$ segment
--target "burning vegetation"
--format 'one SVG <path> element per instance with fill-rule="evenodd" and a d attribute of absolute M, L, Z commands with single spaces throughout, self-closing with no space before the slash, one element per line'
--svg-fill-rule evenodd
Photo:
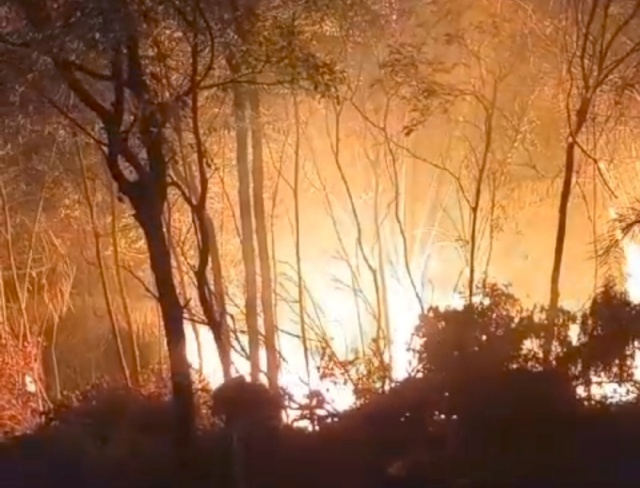
<path fill-rule="evenodd" d="M 0 476 L 15 487 L 73 486 L 372 487 L 602 484 L 607 486 L 640 481 L 637 467 L 640 316 L 639 164 L 640 0 L 227 0 L 0 0 Z"/>

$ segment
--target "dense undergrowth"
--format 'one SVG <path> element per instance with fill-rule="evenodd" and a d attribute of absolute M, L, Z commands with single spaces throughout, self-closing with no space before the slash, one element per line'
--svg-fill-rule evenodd
<path fill-rule="evenodd" d="M 544 310 L 526 310 L 504 289 L 492 288 L 487 301 L 461 311 L 430 310 L 416 329 L 417 374 L 383 392 L 368 395 L 366 402 L 310 433 L 272 421 L 279 415 L 255 415 L 266 412 L 279 412 L 281 402 L 261 388 L 240 382 L 224 386 L 212 402 L 210 392 L 198 391 L 199 429 L 188 456 L 188 467 L 179 471 L 172 448 L 169 390 L 162 376 L 149 376 L 138 390 L 100 384 L 57 405 L 24 435 L 9 437 L 0 445 L 0 473 L 3 487 L 87 486 L 116 487 L 195 486 L 310 487 L 529 486 L 625 486 L 640 482 L 640 405 L 634 400 L 616 404 L 600 402 L 594 394 L 578 398 L 575 387 L 590 389 L 594 374 L 612 381 L 633 383 L 633 353 L 640 333 L 640 308 L 608 286 L 581 315 L 565 314 L 555 330 L 554 368 L 542 369 L 537 344 L 545 331 Z M 22 405 L 29 412 L 33 423 L 32 406 Z"/>

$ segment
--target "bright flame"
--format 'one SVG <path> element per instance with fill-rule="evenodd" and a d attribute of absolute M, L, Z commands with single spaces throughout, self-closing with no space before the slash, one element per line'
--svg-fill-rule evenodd
<path fill-rule="evenodd" d="M 372 255 L 378 254 L 378 271 L 374 280 L 368 269 L 350 267 L 359 260 L 353 259 L 350 266 L 345 260 L 321 259 L 314 263 L 305 263 L 305 282 L 310 298 L 307 307 L 314 312 L 307 322 L 309 341 L 312 350 L 317 337 L 317 328 L 321 327 L 338 359 L 349 359 L 371 341 L 372 325 L 377 320 L 388 320 L 391 373 L 394 380 L 399 381 L 411 374 L 414 358 L 410 348 L 414 331 L 420 312 L 430 304 L 459 308 L 463 305 L 463 297 L 456 294 L 442 293 L 442 284 L 428 286 L 438 260 L 429 259 L 429 255 L 416 256 L 408 262 L 402 256 L 404 251 L 392 229 L 387 228 L 382 237 L 385 254 L 380 248 L 371 251 Z M 296 401 L 304 403 L 309 392 L 313 390 L 321 392 L 334 410 L 341 411 L 351 408 L 357 400 L 352 385 L 321 377 L 319 363 L 311 350 L 308 377 L 303 348 L 301 344 L 296 306 L 290 306 L 291 310 L 279 310 L 278 320 L 285 330 L 279 333 L 279 346 L 282 357 L 280 383 Z M 187 356 L 194 370 L 199 370 L 213 388 L 223 382 L 215 342 L 209 328 L 189 323 L 185 327 Z M 640 303 L 640 244 L 631 237 L 619 236 L 625 259 L 625 286 L 631 301 Z M 628 398 L 631 392 L 624 386 L 595 379 L 592 395 L 617 399 Z M 249 376 L 249 361 L 235 352 L 231 357 L 237 374 Z M 381 298 L 381 310 L 374 312 L 376 301 L 373 293 L 375 280 L 384 288 Z M 640 351 L 635 360 L 635 379 L 640 381 Z M 435 247 L 431 239 L 425 247 L 433 252 Z M 445 259 L 448 269 L 453 264 Z"/>
<path fill-rule="evenodd" d="M 34 378 L 31 374 L 27 373 L 24 377 L 24 386 L 26 391 L 31 394 L 36 394 L 37 392 L 37 386 L 36 382 Z"/>
<path fill-rule="evenodd" d="M 416 321 L 421 311 L 421 305 L 426 303 L 424 289 L 415 290 L 418 283 L 405 272 L 398 272 L 401 267 L 390 264 L 385 268 L 386 294 L 384 298 L 392 336 L 390 345 L 392 362 L 391 367 L 393 379 L 400 381 L 410 374 L 414 360 L 410 348 Z M 321 392 L 335 411 L 345 411 L 354 405 L 356 398 L 352 386 L 320 377 L 319 366 L 312 358 L 307 379 L 303 350 L 299 336 L 280 334 L 280 347 L 284 360 L 281 366 L 280 383 L 297 402 L 304 402 L 311 389 Z M 316 280 L 314 284 L 318 297 L 316 307 L 324 328 L 337 355 L 342 359 L 348 358 L 354 351 L 361 348 L 362 338 L 357 324 L 363 321 L 362 315 L 367 313 L 359 309 L 352 291 L 333 280 Z M 185 326 L 187 356 L 194 370 L 199 370 L 213 388 L 222 382 L 216 346 L 210 328 L 189 323 Z M 628 237 L 621 241 L 625 258 L 626 289 L 632 302 L 640 302 L 640 244 Z M 628 398 L 631 393 L 624 385 L 596 381 L 592 392 L 594 396 L 620 399 Z M 455 293 L 448 296 L 434 296 L 430 301 L 454 308 L 462 307 L 463 298 Z M 248 360 L 234 352 L 232 360 L 237 373 L 249 376 Z M 636 352 L 634 378 L 640 382 L 640 352 Z M 420 302 L 416 296 L 416 291 L 420 294 Z"/>
<path fill-rule="evenodd" d="M 314 273 L 312 282 L 315 302 L 313 307 L 334 351 L 339 359 L 348 359 L 370 341 L 372 314 L 370 306 L 374 301 L 371 296 L 355 296 L 353 290 L 344 285 L 352 271 L 334 265 L 318 268 L 325 269 L 332 268 L 332 279 L 323 278 L 323 273 Z M 421 312 L 426 302 L 426 287 L 414 276 L 421 276 L 416 271 L 410 274 L 404 267 L 390 261 L 384 268 L 386 289 L 382 299 L 391 335 L 390 341 L 391 373 L 394 380 L 398 381 L 408 377 L 413 367 L 413 356 L 410 350 L 414 330 Z M 332 380 L 321 378 L 319 366 L 312 356 L 307 379 L 303 348 L 299 336 L 299 324 L 289 318 L 287 326 L 293 331 L 288 334 L 280 333 L 279 342 L 283 360 L 281 365 L 280 384 L 299 402 L 305 402 L 307 394 L 313 390 L 321 392 L 327 400 L 331 408 L 337 412 L 347 410 L 355 404 L 356 396 L 352 385 Z M 222 382 L 216 346 L 211 331 L 206 327 L 189 323 L 185 326 L 187 356 L 193 369 L 201 372 L 206 380 L 214 387 Z M 440 305 L 454 307 L 461 306 L 462 298 L 454 293 L 446 299 L 432 292 L 432 303 L 437 298 Z M 245 358 L 234 352 L 232 360 L 238 374 L 249 376 L 249 363 Z M 359 286 L 369 289 L 371 284 L 359 282 Z M 315 340 L 310 330 L 310 343 Z M 357 294 L 366 294 L 360 287 Z"/>
<path fill-rule="evenodd" d="M 309 390 L 317 390 L 324 394 L 326 398 L 330 400 L 332 408 L 339 412 L 351 407 L 355 402 L 355 396 L 353 390 L 347 386 L 330 381 L 321 379 L 317 367 L 310 367 L 310 379 L 307 383 L 302 351 L 302 347 L 294 341 L 285 340 L 281 341 L 287 344 L 281 348 L 286 361 L 281 365 L 280 378 L 280 383 L 297 402 L 304 402 Z M 212 387 L 216 387 L 222 383 L 221 369 L 219 365 L 217 348 L 212 334 L 209 328 L 198 324 L 189 323 L 185 328 L 186 338 L 186 351 L 188 359 L 193 369 L 199 372 Z M 249 362 L 239 354 L 234 352 L 231 357 L 236 373 L 249 376 Z"/>
<path fill-rule="evenodd" d="M 626 289 L 630 299 L 635 303 L 640 302 L 640 244 L 639 244 L 628 237 L 623 240 L 622 244 L 626 263 L 625 277 L 626 279 Z"/>
<path fill-rule="evenodd" d="M 640 303 L 640 244 L 634 241 L 630 235 L 623 239 L 622 243 L 626 264 L 625 269 L 626 285 L 626 289 L 630 299 L 635 303 Z M 640 351 L 636 350 L 634 358 L 634 380 L 640 381 Z"/>

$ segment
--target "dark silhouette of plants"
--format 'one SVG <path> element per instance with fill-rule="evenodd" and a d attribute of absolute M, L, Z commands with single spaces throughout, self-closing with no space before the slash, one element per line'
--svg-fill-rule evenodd
<path fill-rule="evenodd" d="M 444 377 L 450 377 L 470 371 L 496 372 L 521 363 L 523 349 L 526 341 L 535 337 L 536 330 L 530 319 L 530 313 L 524 310 L 517 298 L 503 288 L 490 284 L 485 293 L 485 300 L 458 310 L 450 309 L 430 308 L 421 319 L 416 331 L 417 341 L 417 353 L 419 369 L 422 374 L 433 374 Z"/>
<path fill-rule="evenodd" d="M 576 344 L 568 348 L 563 359 L 564 364 L 569 365 L 579 381 L 590 391 L 593 376 L 621 384 L 628 384 L 634 381 L 633 365 L 635 352 L 640 334 L 640 306 L 632 302 L 624 291 L 617 289 L 613 281 L 609 280 L 592 300 L 589 307 L 581 315 L 579 321 L 579 332 Z"/>

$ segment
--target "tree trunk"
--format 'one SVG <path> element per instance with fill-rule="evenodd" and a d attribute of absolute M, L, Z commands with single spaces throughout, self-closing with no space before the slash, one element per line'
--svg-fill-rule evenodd
<path fill-rule="evenodd" d="M 207 212 L 204 216 L 204 226 L 209 239 L 209 248 L 213 278 L 214 292 L 214 297 L 219 324 L 218 331 L 219 336 L 218 343 L 218 347 L 221 364 L 223 372 L 223 377 L 225 381 L 231 379 L 232 373 L 231 340 L 227 317 L 225 291 L 221 259 L 216 230 L 212 218 Z"/>
<path fill-rule="evenodd" d="M 297 278 L 297 289 L 298 309 L 305 368 L 307 382 L 310 382 L 310 360 L 308 339 L 307 335 L 306 312 L 304 290 L 305 286 L 303 276 L 301 239 L 300 204 L 300 175 L 301 171 L 300 150 L 300 117 L 298 99 L 295 91 L 293 94 L 295 133 L 294 156 L 294 176 L 293 187 L 294 209 L 295 249 L 296 268 Z"/>
<path fill-rule="evenodd" d="M 472 308 L 474 304 L 473 300 L 476 282 L 476 266 L 478 246 L 478 228 L 485 178 L 488 169 L 493 143 L 493 133 L 495 109 L 497 100 L 497 84 L 494 84 L 490 104 L 485 110 L 484 131 L 484 143 L 482 155 L 478 172 L 473 201 L 471 208 L 471 224 L 469 242 L 470 249 L 469 254 L 468 302 Z"/>
<path fill-rule="evenodd" d="M 131 352 L 131 356 L 133 360 L 133 371 L 132 378 L 135 385 L 140 385 L 140 376 L 141 372 L 140 361 L 136 331 L 129 300 L 122 271 L 120 252 L 120 244 L 118 236 L 117 215 L 117 204 L 115 191 L 111 190 L 111 233 L 113 252 L 114 265 L 118 288 L 122 305 L 126 323 L 128 328 Z"/>
<path fill-rule="evenodd" d="M 253 86 L 248 93 L 250 112 L 253 172 L 253 205 L 255 217 L 257 249 L 260 266 L 261 286 L 261 299 L 265 340 L 267 376 L 270 388 L 278 390 L 279 363 L 276 338 L 277 334 L 273 298 L 273 290 L 271 272 L 271 262 L 268 241 L 266 215 L 264 199 L 264 183 L 263 136 L 259 92 Z"/>
<path fill-rule="evenodd" d="M 58 320 L 55 320 L 52 325 L 52 329 L 50 343 L 50 351 L 52 368 L 53 372 L 54 388 L 55 401 L 60 401 L 62 396 L 61 391 L 61 386 L 57 354 L 57 337 L 59 322 Z"/>
<path fill-rule="evenodd" d="M 180 296 L 185 304 L 190 299 L 185 276 L 184 268 L 181 261 L 175 241 L 173 237 L 173 215 L 171 205 L 168 205 L 164 217 L 165 227 L 167 230 L 167 240 L 170 252 L 175 262 L 175 266 L 178 277 L 178 281 L 179 291 L 178 296 Z M 190 325 L 195 339 L 198 361 L 198 369 L 201 374 L 203 371 L 203 358 L 202 343 L 198 329 L 195 323 L 191 322 Z"/>
<path fill-rule="evenodd" d="M 131 379 L 125 355 L 117 319 L 115 313 L 111 292 L 107 278 L 107 272 L 103 257 L 103 253 L 101 243 L 101 238 L 97 220 L 95 213 L 95 203 L 89 185 L 85 162 L 81 152 L 80 147 L 77 150 L 82 172 L 82 177 L 83 191 L 89 214 L 92 234 L 94 242 L 94 251 L 107 312 L 111 326 L 112 332 L 118 355 L 119 362 L 123 376 L 128 386 L 131 387 Z"/>
<path fill-rule="evenodd" d="M 393 375 L 394 361 L 394 339 L 391 327 L 392 327 L 390 313 L 390 303 L 392 299 L 389 295 L 389 291 L 385 266 L 385 241 L 381 227 L 385 221 L 380 215 L 380 179 L 376 168 L 374 191 L 374 207 L 375 239 L 377 243 L 378 276 L 374 277 L 379 283 L 379 297 L 376 298 L 381 307 L 377 311 L 378 330 L 384 332 L 384 337 L 377 337 L 378 346 L 381 352 L 386 349 L 390 377 L 385 379 L 391 380 L 391 375 Z M 383 354 L 379 358 L 384 358 Z"/>
<path fill-rule="evenodd" d="M 151 269 L 153 273 L 163 322 L 165 338 L 169 356 L 170 370 L 174 404 L 176 425 L 176 438 L 177 446 L 185 448 L 190 444 L 194 429 L 194 419 L 195 411 L 192 382 L 189 364 L 187 360 L 183 314 L 183 308 L 180 302 L 173 275 L 171 256 L 166 233 L 163 224 L 161 206 L 141 199 L 134 207 L 136 211 L 135 216 L 143 231 L 149 253 Z"/>
<path fill-rule="evenodd" d="M 238 191 L 241 226 L 241 242 L 244 267 L 245 289 L 245 310 L 248 339 L 251 381 L 258 382 L 260 378 L 260 337 L 257 313 L 257 294 L 256 261 L 255 257 L 251 191 L 251 175 L 250 171 L 248 137 L 248 107 L 246 93 L 242 87 L 236 86 L 234 90 L 234 107 L 236 127 L 236 151 L 238 178 Z"/>
<path fill-rule="evenodd" d="M 577 145 L 576 140 L 585 125 L 592 99 L 584 97 L 581 102 L 575 117 L 575 124 L 569 137 L 565 153 L 564 175 L 561 192 L 558 214 L 558 223 L 555 243 L 554 254 L 550 285 L 550 297 L 548 309 L 548 327 L 544 338 L 542 350 L 543 356 L 543 362 L 546 367 L 550 366 L 553 344 L 555 337 L 555 325 L 559 308 L 560 294 L 560 281 L 566 234 L 568 215 L 568 209 L 570 201 L 575 169 L 575 155 Z"/>
<path fill-rule="evenodd" d="M 566 235 L 566 231 L 568 216 L 568 210 L 573 182 L 573 176 L 575 169 L 575 149 L 576 145 L 574 141 L 570 141 L 566 147 L 564 175 L 559 205 L 558 216 L 558 223 L 554 251 L 554 257 L 551 275 L 550 289 L 549 314 L 548 326 L 543 345 L 543 362 L 546 366 L 550 366 L 553 343 L 555 339 L 555 324 L 559 307 L 560 293 L 560 280 Z"/>
<path fill-rule="evenodd" d="M 212 253 L 211 242 L 217 241 L 214 234 L 213 238 L 210 233 L 214 231 L 211 220 L 206 216 L 204 211 L 200 209 L 196 218 L 200 232 L 201 240 L 200 244 L 198 266 L 195 271 L 196 277 L 198 296 L 204 316 L 212 331 L 223 371 L 223 379 L 227 382 L 231 377 L 231 368 L 230 341 L 226 321 L 225 312 L 217 306 L 218 299 L 211 288 L 208 276 L 209 261 Z"/>

